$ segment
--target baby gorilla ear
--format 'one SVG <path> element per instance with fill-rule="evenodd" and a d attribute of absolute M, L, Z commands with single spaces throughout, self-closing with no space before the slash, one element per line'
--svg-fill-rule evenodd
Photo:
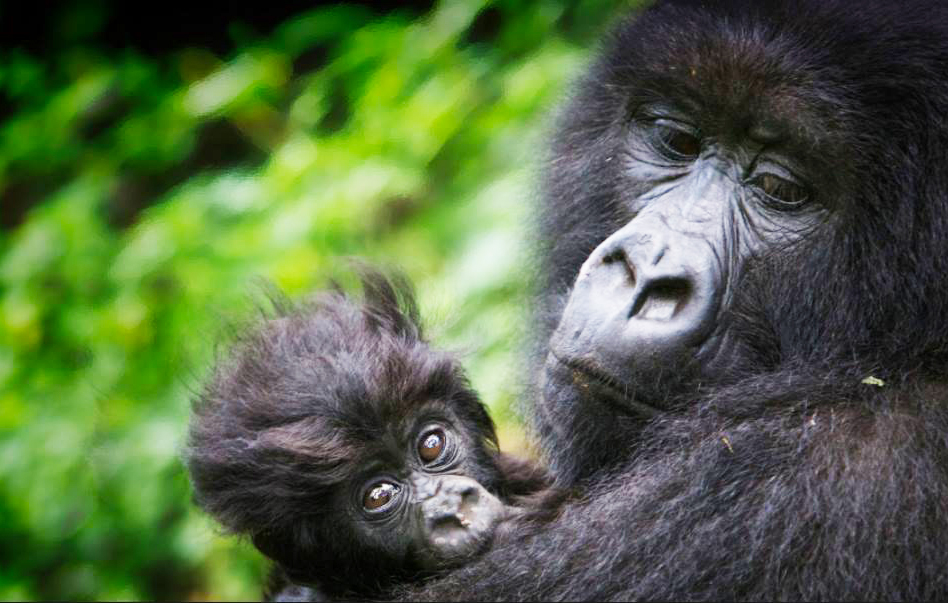
<path fill-rule="evenodd" d="M 401 273 L 396 271 L 387 276 L 377 269 L 359 263 L 356 267 L 364 292 L 364 315 L 368 323 L 374 328 L 387 331 L 408 338 L 423 340 L 419 313 L 413 289 L 408 279 Z"/>

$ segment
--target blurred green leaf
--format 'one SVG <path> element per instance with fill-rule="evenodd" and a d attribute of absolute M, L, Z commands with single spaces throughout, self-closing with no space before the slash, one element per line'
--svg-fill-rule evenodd
<path fill-rule="evenodd" d="M 105 4 L 81 23 L 58 14 L 70 50 L 45 62 L 20 52 L 0 52 L 0 97 L 9 101 L 9 115 L 0 125 L 0 516 L 0 599 L 257 599 L 267 564 L 248 543 L 223 533 L 193 505 L 180 454 L 186 435 L 190 398 L 208 371 L 220 336 L 229 322 L 251 312 L 260 276 L 299 296 L 345 273 L 350 254 L 401 267 L 417 284 L 422 308 L 437 343 L 462 353 L 474 384 L 496 416 L 504 445 L 524 444 L 516 414 L 530 275 L 523 246 L 549 111 L 586 60 L 586 49 L 624 3 L 617 0 L 546 0 L 514 1 L 445 0 L 415 22 L 397 13 L 381 18 L 363 6 L 339 5 L 306 10 L 265 37 L 252 36 L 226 60 L 201 47 L 153 58 L 132 50 L 105 51 L 83 41 L 107 18 Z"/>

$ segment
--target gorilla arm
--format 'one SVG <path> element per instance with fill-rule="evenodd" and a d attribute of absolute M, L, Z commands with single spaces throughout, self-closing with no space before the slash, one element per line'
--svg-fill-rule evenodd
<path fill-rule="evenodd" d="M 525 522 L 513 526 L 486 556 L 423 587 L 396 594 L 409 599 L 557 600 L 718 599 L 935 599 L 948 594 L 948 551 L 937 543 L 948 542 L 948 447 L 945 440 L 948 429 L 948 389 L 943 384 L 902 389 L 854 383 L 839 376 L 814 382 L 783 372 L 726 389 L 680 416 L 657 421 L 645 431 L 636 459 L 623 472 L 601 479 L 582 502 L 569 503 L 547 524 Z M 733 400 L 744 401 L 735 412 Z"/>

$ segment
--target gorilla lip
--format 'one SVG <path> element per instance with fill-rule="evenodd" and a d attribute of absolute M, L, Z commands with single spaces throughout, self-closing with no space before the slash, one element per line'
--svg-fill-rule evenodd
<path fill-rule="evenodd" d="M 550 355 L 560 364 L 571 371 L 573 376 L 573 381 L 583 389 L 595 394 L 603 394 L 594 396 L 598 399 L 609 400 L 625 409 L 630 410 L 637 414 L 646 418 L 655 418 L 663 411 L 636 398 L 620 388 L 615 379 L 597 367 L 586 361 L 578 359 L 560 357 L 555 351 L 551 350 Z"/>

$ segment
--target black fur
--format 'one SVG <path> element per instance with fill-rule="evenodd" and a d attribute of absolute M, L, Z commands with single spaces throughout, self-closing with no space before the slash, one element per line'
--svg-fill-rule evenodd
<path fill-rule="evenodd" d="M 942 2 L 844 2 L 839 0 L 706 2 L 663 2 L 618 28 L 566 107 L 552 152 L 540 215 L 543 290 L 539 303 L 539 340 L 544 343 L 554 329 L 581 264 L 597 245 L 624 223 L 621 201 L 631 187 L 621 161 L 623 122 L 634 99 L 698 96 L 713 107 L 744 95 L 747 112 L 772 111 L 790 116 L 809 144 L 797 150 L 818 174 L 818 199 L 830 216 L 796 245 L 761 256 L 747 269 L 718 327 L 728 337 L 727 351 L 686 391 L 669 389 L 668 412 L 649 420 L 619 414 L 607 403 L 579 405 L 569 384 L 546 383 L 533 422 L 558 481 L 584 490 L 585 500 L 564 505 L 560 514 L 545 524 L 523 524 L 481 559 L 425 586 L 398 593 L 411 599 L 558 600 L 712 599 L 787 600 L 939 600 L 948 598 L 948 142 L 948 10 Z"/>
<path fill-rule="evenodd" d="M 498 453 L 493 423 L 454 357 L 431 348 L 423 338 L 413 297 L 406 281 L 393 282 L 367 270 L 363 280 L 365 296 L 361 304 L 340 292 L 324 293 L 297 307 L 282 299 L 276 302 L 277 315 L 238 333 L 239 339 L 219 363 L 211 380 L 194 404 L 187 459 L 197 502 L 232 532 L 248 536 L 259 549 L 277 563 L 266 592 L 289 600 L 315 596 L 317 591 L 287 585 L 290 581 L 320 584 L 321 593 L 370 595 L 397 581 L 416 579 L 418 568 L 393 552 L 379 551 L 361 541 L 348 512 L 349 497 L 339 495 L 373 461 L 404 456 L 405 450 L 388 439 L 388 428 L 438 404 L 468 436 L 474 450 L 465 450 L 471 477 L 504 499 L 534 493 L 548 483 L 544 472 L 536 466 Z"/>

